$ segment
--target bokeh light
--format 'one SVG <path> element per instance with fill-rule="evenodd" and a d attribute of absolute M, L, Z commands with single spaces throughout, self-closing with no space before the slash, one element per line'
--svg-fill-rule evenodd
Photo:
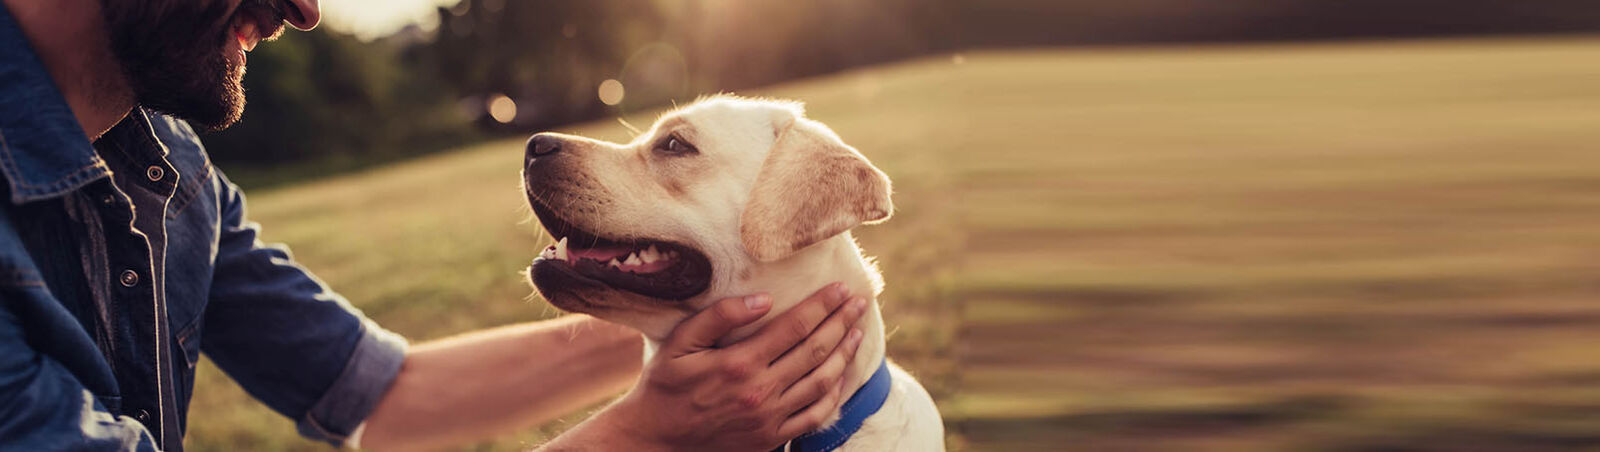
<path fill-rule="evenodd" d="M 624 87 L 621 82 L 614 79 L 607 79 L 600 84 L 598 90 L 598 96 L 602 103 L 611 106 L 621 103 L 625 95 Z"/>
<path fill-rule="evenodd" d="M 632 54 L 624 64 L 617 79 L 628 90 L 627 103 L 620 105 L 626 109 L 666 104 L 669 100 L 691 98 L 690 74 L 687 60 L 677 47 L 664 42 L 658 42 L 644 46 Z"/>
<path fill-rule="evenodd" d="M 503 94 L 495 94 L 489 98 L 487 105 L 487 109 L 491 118 L 500 123 L 509 123 L 516 118 L 517 110 L 516 102 Z"/>

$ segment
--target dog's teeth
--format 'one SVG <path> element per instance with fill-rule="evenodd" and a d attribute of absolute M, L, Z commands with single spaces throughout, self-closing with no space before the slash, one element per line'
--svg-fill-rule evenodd
<path fill-rule="evenodd" d="M 608 263 L 608 266 L 619 269 L 621 268 L 621 264 L 616 258 L 612 258 Z"/>
<path fill-rule="evenodd" d="M 562 238 L 556 243 L 554 253 L 556 260 L 568 260 L 567 238 Z"/>
<path fill-rule="evenodd" d="M 655 262 L 660 259 L 660 255 L 656 248 L 653 245 L 643 251 L 638 252 L 638 256 L 643 262 L 647 264 Z"/>
<path fill-rule="evenodd" d="M 554 259 L 554 247 L 547 247 L 541 252 L 540 257 L 546 259 Z"/>
<path fill-rule="evenodd" d="M 623 263 L 631 266 L 642 265 L 642 262 L 636 253 L 631 253 L 626 259 Z"/>

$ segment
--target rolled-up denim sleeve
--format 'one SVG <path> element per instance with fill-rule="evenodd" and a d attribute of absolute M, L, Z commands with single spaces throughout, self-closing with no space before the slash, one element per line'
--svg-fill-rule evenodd
<path fill-rule="evenodd" d="M 28 344 L 20 318 L 9 310 L 12 306 L 0 294 L 0 450 L 55 450 L 156 451 L 157 447 L 150 433 L 143 425 L 131 418 L 114 416 L 84 387 L 62 363 L 34 349 Z"/>
<path fill-rule="evenodd" d="M 402 337 L 382 329 L 294 261 L 286 247 L 264 245 L 258 237 L 259 226 L 246 220 L 244 194 L 219 173 L 215 182 L 219 186 L 221 218 L 215 269 L 203 331 L 202 350 L 245 390 L 277 412 L 294 419 L 302 436 L 339 445 L 363 422 L 394 381 L 403 363 L 406 343 Z"/>

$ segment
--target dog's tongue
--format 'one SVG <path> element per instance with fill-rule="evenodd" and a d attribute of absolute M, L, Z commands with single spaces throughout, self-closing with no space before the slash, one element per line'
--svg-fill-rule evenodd
<path fill-rule="evenodd" d="M 603 263 L 615 258 L 622 258 L 634 250 L 632 248 L 618 247 L 598 247 L 596 248 L 573 248 L 569 249 L 569 255 L 573 258 L 580 258 L 598 261 Z"/>

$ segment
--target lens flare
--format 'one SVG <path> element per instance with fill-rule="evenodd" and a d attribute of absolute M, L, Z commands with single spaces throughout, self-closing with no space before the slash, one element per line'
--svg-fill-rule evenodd
<path fill-rule="evenodd" d="M 517 111 L 517 107 L 514 101 L 503 94 L 495 94 L 489 98 L 487 105 L 487 109 L 491 118 L 500 123 L 509 123 L 516 118 Z"/>
<path fill-rule="evenodd" d="M 617 105 L 624 99 L 625 93 L 624 87 L 621 82 L 614 79 L 607 79 L 600 84 L 598 90 L 598 95 L 601 102 L 607 105 Z"/>

